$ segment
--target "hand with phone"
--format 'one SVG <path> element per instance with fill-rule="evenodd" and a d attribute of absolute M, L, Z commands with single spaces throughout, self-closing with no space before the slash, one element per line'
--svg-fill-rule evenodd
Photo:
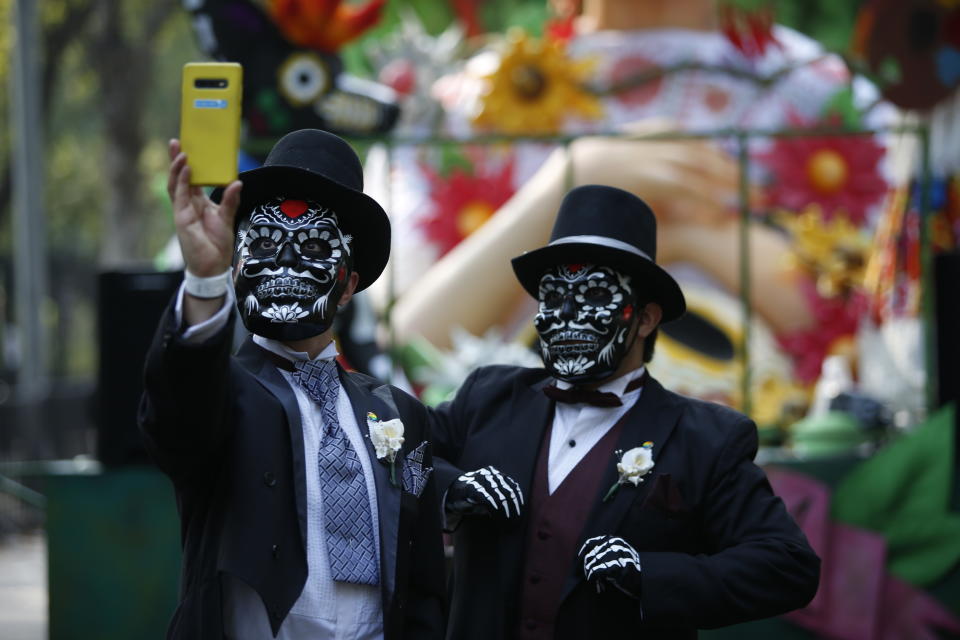
<path fill-rule="evenodd" d="M 191 168 L 188 157 L 181 149 L 180 140 L 172 139 L 169 145 L 171 161 L 168 183 L 168 192 L 173 206 L 175 227 L 186 269 L 193 275 L 204 278 L 220 275 L 231 266 L 233 251 L 234 219 L 239 203 L 242 183 L 236 179 L 225 188 L 220 204 L 214 203 L 200 186 L 190 184 Z M 184 318 L 189 325 L 198 324 L 213 315 L 222 304 L 222 299 L 208 299 L 196 298 L 187 294 L 184 300 Z"/>
<path fill-rule="evenodd" d="M 235 63 L 188 63 L 183 67 L 181 106 L 181 139 L 170 140 L 169 150 L 171 162 L 167 191 L 173 204 L 175 225 L 187 273 L 187 290 L 184 299 L 184 318 L 189 325 L 197 324 L 212 316 L 223 304 L 223 295 L 212 294 L 207 297 L 192 294 L 190 277 L 209 278 L 220 276 L 228 270 L 232 261 L 234 220 L 242 185 L 237 179 L 237 171 L 242 91 L 242 67 Z M 226 186 L 220 204 L 214 203 L 200 185 Z"/>
<path fill-rule="evenodd" d="M 174 221 L 186 268 L 193 274 L 200 277 L 209 277 L 218 275 L 231 266 L 233 251 L 234 216 L 239 203 L 242 183 L 236 179 L 225 188 L 220 204 L 214 203 L 201 187 L 189 184 L 192 171 L 189 158 L 181 149 L 180 140 L 172 139 L 169 145 L 171 163 L 168 181 L 168 192 L 174 209 Z"/>

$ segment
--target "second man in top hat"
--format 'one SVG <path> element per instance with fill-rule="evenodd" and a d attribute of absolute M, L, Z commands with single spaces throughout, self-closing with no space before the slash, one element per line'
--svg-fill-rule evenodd
<path fill-rule="evenodd" d="M 460 639 L 696 638 L 696 630 L 775 615 L 805 605 L 817 591 L 819 560 L 753 460 L 758 445 L 756 427 L 748 417 L 724 407 L 679 396 L 663 388 L 645 369 L 652 357 L 659 324 L 682 316 L 686 303 L 677 282 L 656 263 L 656 223 L 653 212 L 638 197 L 610 186 L 585 186 L 572 190 L 562 202 L 549 244 L 512 260 L 517 278 L 540 305 L 535 319 L 545 368 L 483 367 L 470 375 L 453 400 L 432 412 L 438 488 L 443 494 L 447 527 L 454 531 L 454 584 L 447 638 Z"/>

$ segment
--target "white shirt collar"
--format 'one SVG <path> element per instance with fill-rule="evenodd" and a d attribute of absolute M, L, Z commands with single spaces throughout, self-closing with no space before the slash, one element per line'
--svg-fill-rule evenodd
<path fill-rule="evenodd" d="M 253 334 L 253 341 L 259 346 L 288 360 L 310 360 L 308 352 L 297 351 L 292 349 L 280 341 Z M 329 344 L 312 360 L 317 361 L 335 359 L 339 354 L 335 343 L 332 339 Z"/>
<path fill-rule="evenodd" d="M 613 393 L 619 397 L 622 397 L 626 388 L 630 382 L 643 376 L 645 372 L 645 366 L 640 367 L 612 380 L 609 380 L 598 387 L 597 390 L 603 392 L 608 392 Z M 562 380 L 557 380 L 556 386 L 561 389 L 568 389 L 574 386 L 570 383 Z"/>

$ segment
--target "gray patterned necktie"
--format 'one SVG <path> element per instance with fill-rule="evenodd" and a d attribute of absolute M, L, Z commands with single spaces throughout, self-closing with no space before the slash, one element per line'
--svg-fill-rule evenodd
<path fill-rule="evenodd" d="M 318 457 L 320 489 L 323 497 L 323 517 L 327 549 L 333 580 L 357 584 L 376 585 L 380 582 L 369 498 L 362 467 L 357 453 L 339 424 L 337 413 L 337 398 L 340 385 L 336 365 L 331 361 L 295 361 L 294 378 L 320 408 L 322 419 L 322 434 Z"/>

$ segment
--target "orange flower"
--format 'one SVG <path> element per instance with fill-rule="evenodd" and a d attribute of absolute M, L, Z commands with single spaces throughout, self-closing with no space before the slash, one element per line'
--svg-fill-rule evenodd
<path fill-rule="evenodd" d="M 379 21 L 386 0 L 371 0 L 362 6 L 355 4 L 345 3 L 340 0 L 269 0 L 269 13 L 286 38 L 299 46 L 331 53 L 338 51 L 342 46 L 360 36 Z"/>

